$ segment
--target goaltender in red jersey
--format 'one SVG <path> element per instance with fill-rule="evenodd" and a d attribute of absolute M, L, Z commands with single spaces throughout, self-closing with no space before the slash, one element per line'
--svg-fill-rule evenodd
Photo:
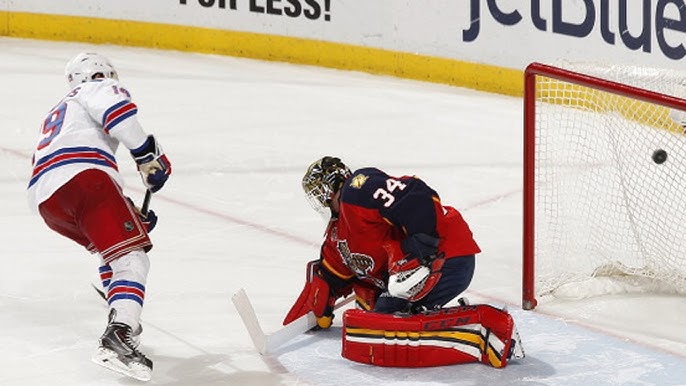
<path fill-rule="evenodd" d="M 487 305 L 468 305 L 464 298 L 459 298 L 459 307 L 443 307 L 467 289 L 474 275 L 476 255 L 480 250 L 467 223 L 457 209 L 442 205 L 438 194 L 421 179 L 411 176 L 393 177 L 376 168 L 363 168 L 352 172 L 338 157 L 325 156 L 310 165 L 302 181 L 303 189 L 314 208 L 330 217 L 319 259 L 308 262 L 305 287 L 284 320 L 284 326 L 312 310 L 317 319 L 318 328 L 329 328 L 332 322 L 335 301 L 354 292 L 358 309 L 344 312 L 343 356 L 354 361 L 382 366 L 413 367 L 433 366 L 480 361 L 495 367 L 505 367 L 509 359 L 525 356 L 512 318 L 506 311 Z"/>

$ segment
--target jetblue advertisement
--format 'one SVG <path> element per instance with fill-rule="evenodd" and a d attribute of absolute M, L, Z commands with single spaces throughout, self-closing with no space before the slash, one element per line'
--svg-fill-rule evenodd
<path fill-rule="evenodd" d="M 521 70 L 530 62 L 585 61 L 640 64 L 647 66 L 681 69 L 686 52 L 686 6 L 683 0 L 429 0 L 191 0 L 120 0 L 115 2 L 103 0 L 85 0 L 77 2 L 56 2 L 52 0 L 0 0 L 0 9 L 9 11 L 128 20 L 293 37 L 465 61 Z"/>

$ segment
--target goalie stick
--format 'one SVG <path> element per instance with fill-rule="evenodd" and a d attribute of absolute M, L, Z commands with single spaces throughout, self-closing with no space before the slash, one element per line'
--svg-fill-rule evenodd
<path fill-rule="evenodd" d="M 270 334 L 265 334 L 260 325 L 259 321 L 252 305 L 244 289 L 242 288 L 232 296 L 232 301 L 250 335 L 254 345 L 258 352 L 263 355 L 273 352 L 279 347 L 296 337 L 312 329 L 317 325 L 315 316 L 311 311 L 276 331 Z M 353 301 L 355 297 L 350 296 L 334 304 L 334 310 L 337 310 Z"/>

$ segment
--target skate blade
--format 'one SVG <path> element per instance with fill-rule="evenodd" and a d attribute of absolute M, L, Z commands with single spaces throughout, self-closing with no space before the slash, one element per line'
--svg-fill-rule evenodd
<path fill-rule="evenodd" d="M 127 365 L 118 359 L 118 355 L 113 351 L 105 348 L 98 348 L 92 359 L 93 362 L 106 368 L 141 381 L 150 381 L 152 377 L 152 370 L 144 365 L 135 362 Z"/>

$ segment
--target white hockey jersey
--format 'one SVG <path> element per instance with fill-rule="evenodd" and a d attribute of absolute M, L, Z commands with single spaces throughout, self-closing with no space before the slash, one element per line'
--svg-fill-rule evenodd
<path fill-rule="evenodd" d="M 96 168 L 105 171 L 121 186 L 123 182 L 118 170 L 115 154 L 120 142 L 129 149 L 135 149 L 143 145 L 147 137 L 137 120 L 137 107 L 131 100 L 129 92 L 115 79 L 100 79 L 81 84 L 70 91 L 49 113 L 41 126 L 39 137 L 33 159 L 33 171 L 28 187 L 28 198 L 30 209 L 37 211 L 38 206 L 63 185 L 83 170 Z"/>

